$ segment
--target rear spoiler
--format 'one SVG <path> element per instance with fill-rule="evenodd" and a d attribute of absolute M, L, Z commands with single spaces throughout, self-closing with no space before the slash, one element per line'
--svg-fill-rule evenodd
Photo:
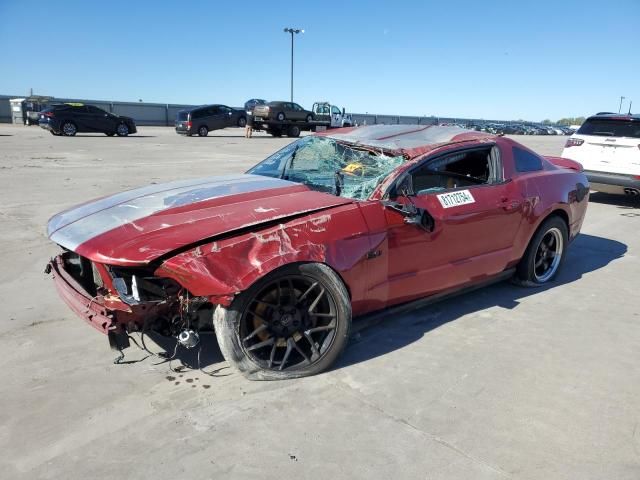
<path fill-rule="evenodd" d="M 580 172 L 584 170 L 580 163 L 566 158 L 553 156 L 544 156 L 545 159 L 554 165 L 558 167 L 570 169 Z"/>

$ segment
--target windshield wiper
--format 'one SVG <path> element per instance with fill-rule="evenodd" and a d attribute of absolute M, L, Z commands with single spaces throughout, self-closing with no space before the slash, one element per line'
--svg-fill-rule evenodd
<path fill-rule="evenodd" d="M 340 196 L 342 191 L 344 187 L 344 174 L 340 171 L 342 170 L 336 170 L 334 177 L 335 189 L 335 194 L 336 196 Z"/>
<path fill-rule="evenodd" d="M 280 178 L 286 180 L 286 174 L 287 170 L 292 168 L 294 160 L 300 145 L 298 144 L 297 144 L 294 149 L 291 155 L 289 162 L 286 162 L 281 175 Z"/>

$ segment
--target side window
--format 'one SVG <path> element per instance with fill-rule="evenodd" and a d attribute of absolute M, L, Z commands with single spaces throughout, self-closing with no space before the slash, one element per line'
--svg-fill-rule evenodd
<path fill-rule="evenodd" d="M 283 105 L 284 109 L 289 110 L 294 110 L 293 104 L 291 103 L 284 103 Z"/>
<path fill-rule="evenodd" d="M 416 170 L 412 172 L 412 182 L 413 190 L 416 195 L 433 193 L 451 189 L 497 183 L 502 181 L 502 171 L 498 148 L 490 147 L 453 153 L 427 161 Z"/>
<path fill-rule="evenodd" d="M 225 112 L 224 111 L 223 107 L 217 106 L 213 106 L 207 109 L 207 116 L 218 115 L 219 115 Z"/>
<path fill-rule="evenodd" d="M 87 112 L 87 107 L 85 106 L 76 106 L 72 107 L 72 112 L 76 114 L 86 114 Z"/>
<path fill-rule="evenodd" d="M 339 114 L 341 113 L 338 107 L 334 106 L 332 106 L 331 109 L 331 113 L 334 114 Z"/>
<path fill-rule="evenodd" d="M 100 115 L 105 113 L 107 112 L 103 110 L 94 106 L 87 106 L 88 112 L 92 114 Z"/>
<path fill-rule="evenodd" d="M 299 105 L 294 103 L 293 106 L 293 108 L 297 111 L 303 111 L 304 109 Z"/>
<path fill-rule="evenodd" d="M 518 172 L 525 172 L 538 171 L 543 169 L 542 162 L 540 157 L 530 152 L 517 147 L 513 147 L 512 151 L 516 170 Z"/>

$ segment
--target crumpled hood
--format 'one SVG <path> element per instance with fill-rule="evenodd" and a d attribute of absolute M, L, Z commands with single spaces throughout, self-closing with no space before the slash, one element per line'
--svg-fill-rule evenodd
<path fill-rule="evenodd" d="M 314 191 L 303 185 L 275 178 L 244 174 L 220 176 L 152 185 L 120 193 L 80 205 L 53 216 L 48 223 L 48 237 L 62 246 L 94 261 L 114 265 L 143 265 L 161 256 L 209 238 L 280 219 L 350 203 L 352 200 Z"/>

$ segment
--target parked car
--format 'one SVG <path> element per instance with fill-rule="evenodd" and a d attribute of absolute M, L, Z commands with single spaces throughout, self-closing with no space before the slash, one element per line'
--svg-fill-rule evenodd
<path fill-rule="evenodd" d="M 525 134 L 525 128 L 519 125 L 508 125 L 503 128 L 503 134 L 521 135 Z"/>
<path fill-rule="evenodd" d="M 214 105 L 204 105 L 189 109 L 181 110 L 176 114 L 175 127 L 176 133 L 189 136 L 196 134 L 200 136 L 207 136 L 210 131 L 231 127 L 243 127 L 246 125 L 247 113 L 243 110 L 235 109 L 224 105 L 216 104 Z"/>
<path fill-rule="evenodd" d="M 78 133 L 100 132 L 110 136 L 116 135 L 125 136 L 138 132 L 134 120 L 130 117 L 113 114 L 94 106 L 77 103 L 71 104 L 59 104 L 53 105 L 41 111 L 39 118 L 39 125 L 54 135 L 74 136 Z"/>
<path fill-rule="evenodd" d="M 297 103 L 282 101 L 273 101 L 263 105 L 258 105 L 253 109 L 255 120 L 256 122 L 265 121 L 276 121 L 280 122 L 289 121 L 302 121 L 311 122 L 314 118 L 313 112 L 306 110 Z"/>
<path fill-rule="evenodd" d="M 267 101 L 263 99 L 251 99 L 244 103 L 244 110 L 248 113 L 252 112 L 256 105 L 264 105 L 268 102 Z"/>
<path fill-rule="evenodd" d="M 548 284 L 558 272 L 571 241 L 579 234 L 588 203 L 588 182 L 578 163 L 562 158 L 540 156 L 511 139 L 450 127 L 407 125 L 377 125 L 325 132 L 301 138 L 266 158 L 246 173 L 151 185 L 89 202 L 55 215 L 48 223 L 48 237 L 63 249 L 48 265 L 59 293 L 72 310 L 108 337 L 113 348 L 120 350 L 128 346 L 130 332 L 151 330 L 176 337 L 185 348 L 197 345 L 198 333 L 214 325 L 221 351 L 230 364 L 252 379 L 281 379 L 311 375 L 329 368 L 347 344 L 353 317 L 512 277 L 523 286 Z"/>
<path fill-rule="evenodd" d="M 583 166 L 592 188 L 598 191 L 615 194 L 640 195 L 640 115 L 604 114 L 600 113 L 587 119 L 577 131 L 567 139 L 562 156 L 580 162 Z"/>

